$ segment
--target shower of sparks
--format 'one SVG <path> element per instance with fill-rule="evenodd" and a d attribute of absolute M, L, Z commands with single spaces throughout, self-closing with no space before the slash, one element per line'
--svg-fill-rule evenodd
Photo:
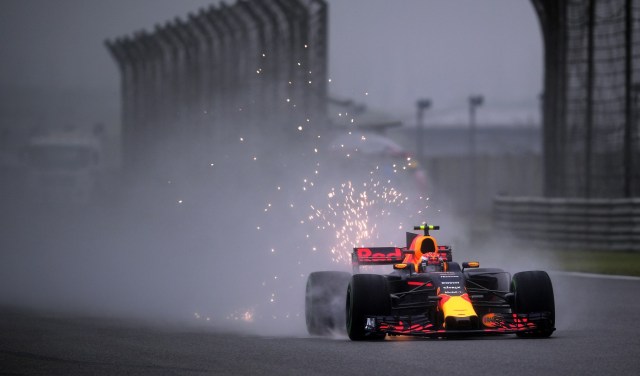
<path fill-rule="evenodd" d="M 238 310 L 230 314 L 225 318 L 228 320 L 241 321 L 249 323 L 253 322 L 255 318 L 255 312 L 253 308 L 252 309 Z"/>
<path fill-rule="evenodd" d="M 387 234 L 394 234 L 412 224 L 424 221 L 429 199 L 417 187 L 414 175 L 418 164 L 410 157 L 402 157 L 383 154 L 366 154 L 367 147 L 375 137 L 359 133 L 357 117 L 344 111 L 336 114 L 349 124 L 349 131 L 344 130 L 353 143 L 344 142 L 329 150 L 324 132 L 321 136 L 312 117 L 304 114 L 290 129 L 311 141 L 303 151 L 289 154 L 286 160 L 274 159 L 257 148 L 231 159 L 227 155 L 214 157 L 216 169 L 210 169 L 212 174 L 222 173 L 232 162 L 234 171 L 240 171 L 250 163 L 253 169 L 284 172 L 276 178 L 268 174 L 266 181 L 254 180 L 256 191 L 248 191 L 257 196 L 254 208 L 246 211 L 246 216 L 255 220 L 242 242 L 257 245 L 255 255 L 261 255 L 262 260 L 257 259 L 257 266 L 262 262 L 270 267 L 261 269 L 250 264 L 250 273 L 256 273 L 255 281 L 260 300 L 245 304 L 253 308 L 234 309 L 233 313 L 208 316 L 198 313 L 193 314 L 196 319 L 208 321 L 210 317 L 222 317 L 243 323 L 251 323 L 262 318 L 285 319 L 304 317 L 304 312 L 289 311 L 290 300 L 295 287 L 303 286 L 313 261 L 320 259 L 345 266 L 350 263 L 352 248 L 362 246 L 380 246 L 393 245 Z M 241 153 L 243 148 L 255 142 L 250 135 L 237 136 L 240 144 L 236 149 Z M 299 98 L 293 97 L 283 98 L 293 112 Z M 192 206 L 192 197 L 181 197 L 177 202 L 182 205 L 183 199 Z M 257 68 L 256 74 L 263 76 L 263 68 Z"/>
<path fill-rule="evenodd" d="M 322 172 L 320 161 L 315 162 L 316 167 L 313 171 L 314 180 L 302 178 L 299 188 L 303 191 L 302 202 L 289 202 L 289 208 L 298 216 L 298 224 L 309 230 L 304 236 L 300 247 L 319 254 L 326 254 L 333 263 L 349 264 L 352 247 L 365 246 L 388 245 L 380 240 L 383 230 L 402 230 L 407 222 L 423 221 L 428 199 L 420 195 L 410 196 L 415 190 L 413 178 L 407 171 L 414 171 L 416 166 L 411 157 L 382 159 L 378 156 L 371 157 L 362 154 L 361 150 L 369 139 L 365 135 L 354 136 L 362 147 L 347 149 L 345 144 L 339 144 L 340 150 L 350 150 L 341 156 L 345 161 L 339 161 L 340 156 L 333 153 L 328 158 L 338 158 L 338 163 L 344 171 L 338 174 Z M 342 182 L 335 180 L 337 176 L 350 174 L 349 163 L 358 163 L 369 158 L 380 163 L 370 163 L 371 167 L 363 180 L 362 171 L 355 171 L 357 176 Z M 312 155 L 319 157 L 319 145 L 312 148 Z M 325 156 L 322 164 L 328 164 Z M 301 212 L 308 207 L 309 213 Z M 355 158 L 358 162 L 347 162 Z"/>
<path fill-rule="evenodd" d="M 335 243 L 328 249 L 332 261 L 338 263 L 349 263 L 350 255 L 353 247 L 377 245 L 379 241 L 379 228 L 383 219 L 397 212 L 405 220 L 419 219 L 419 215 L 426 207 L 424 203 L 416 202 L 419 207 L 413 208 L 409 205 L 410 198 L 392 186 L 384 184 L 373 179 L 357 183 L 348 181 L 330 189 L 325 196 L 328 200 L 325 204 L 316 206 L 309 205 L 311 212 L 307 219 L 315 225 L 316 233 L 321 234 L 331 233 Z M 396 228 L 403 229 L 403 222 L 398 222 Z M 385 219 L 384 223 L 389 223 Z"/>

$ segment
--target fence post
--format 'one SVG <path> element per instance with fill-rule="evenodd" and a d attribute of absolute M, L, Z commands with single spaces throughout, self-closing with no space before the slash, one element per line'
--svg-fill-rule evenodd
<path fill-rule="evenodd" d="M 107 46 L 121 68 L 125 151 L 139 160 L 143 143 L 150 145 L 151 154 L 170 154 L 167 163 L 173 163 L 178 155 L 186 155 L 185 150 L 207 153 L 209 147 L 230 147 L 229 140 L 237 137 L 242 129 L 257 129 L 260 134 L 276 139 L 298 134 L 296 128 L 302 125 L 308 130 L 304 120 L 322 114 L 322 108 L 326 109 L 326 4 L 324 0 L 238 0 L 235 4 L 214 6 L 189 14 L 187 22 L 177 18 L 155 29 L 152 33 L 142 32 Z M 194 136 L 201 146 L 186 145 L 186 136 Z"/>

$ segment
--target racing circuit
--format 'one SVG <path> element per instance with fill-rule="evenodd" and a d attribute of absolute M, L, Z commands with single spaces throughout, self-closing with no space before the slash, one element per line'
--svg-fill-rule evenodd
<path fill-rule="evenodd" d="M 308 375 L 347 374 L 351 375 L 438 374 L 472 375 L 485 374 L 515 375 L 632 374 L 640 367 L 640 330 L 637 323 L 640 302 L 634 298 L 640 286 L 640 279 L 552 273 L 552 279 L 556 288 L 557 330 L 549 339 L 528 340 L 507 336 L 441 340 L 397 337 L 380 342 L 351 342 L 345 337 L 327 338 L 309 337 L 303 333 L 279 337 L 257 336 L 220 327 L 184 326 L 168 325 L 162 322 L 152 323 L 22 311 L 6 307 L 0 308 L 0 329 L 3 334 L 0 340 L 0 373 L 9 375 L 32 374 L 65 375 L 106 374 L 214 374 L 237 375 L 257 374 Z"/>
<path fill-rule="evenodd" d="M 45 374 L 397 375 L 398 374 L 497 375 L 635 374 L 640 369 L 640 272 L 618 271 L 621 262 L 596 270 L 611 275 L 568 272 L 582 269 L 561 256 L 599 253 L 599 262 L 617 261 L 616 256 L 638 256 L 640 169 L 640 0 L 523 0 L 531 28 L 518 49 L 504 48 L 494 34 L 477 52 L 472 37 L 485 34 L 461 26 L 441 34 L 449 19 L 462 20 L 476 0 L 448 7 L 439 2 L 407 1 L 405 5 L 360 0 L 360 6 L 342 0 L 239 0 L 227 5 L 224 1 L 192 0 L 201 6 L 185 16 L 174 17 L 187 6 L 170 0 L 97 4 L 70 11 L 58 5 L 24 6 L 30 2 L 7 2 L 18 17 L 0 14 L 10 30 L 47 20 L 53 46 L 43 50 L 40 27 L 24 35 L 31 44 L 9 38 L 24 53 L 0 70 L 0 96 L 14 99 L 28 110 L 0 107 L 0 118 L 16 124 L 0 129 L 0 375 Z M 402 10 L 405 18 L 384 14 L 383 19 L 432 27 L 439 32 L 399 32 L 393 41 L 385 35 L 361 35 L 359 43 L 343 36 L 354 31 L 353 11 Z M 91 94 L 60 88 L 83 80 L 82 69 L 58 76 L 50 71 L 75 70 L 77 62 L 89 57 L 68 53 L 74 37 L 97 34 L 89 54 L 101 62 L 85 69 L 96 85 L 113 89 L 90 106 Z M 64 86 L 35 89 L 44 100 L 27 90 L 5 90 L 3 79 L 47 62 L 44 70 Z M 83 125 L 98 142 L 93 148 L 76 149 L 63 134 L 74 128 L 63 124 L 76 116 L 88 124 L 108 112 L 109 124 Z M 504 124 L 478 115 L 528 105 L 528 118 L 510 117 Z M 331 56 L 349 57 L 362 54 L 354 47 L 371 46 L 372 54 L 357 64 L 339 64 L 329 76 Z M 53 149 L 38 148 L 36 132 L 64 131 Z M 140 31 L 143 16 L 115 25 L 122 15 L 148 14 L 153 27 Z M 329 37 L 329 14 L 342 16 L 342 29 Z M 496 17 L 523 20 L 521 4 Z M 545 66 L 544 74 L 534 74 L 524 64 L 538 58 Z M 160 25 L 147 2 L 171 13 Z M 323 273 L 324 288 L 311 288 L 314 272 Z M 61 63 L 34 57 L 56 50 Z M 490 275 L 519 275 L 506 286 Z M 485 66 L 460 52 L 484 53 Z M 73 33 L 62 32 L 60 17 L 75 25 Z M 538 56 L 530 37 L 535 34 L 544 51 Z M 345 333 L 332 331 L 346 313 Z M 333 280 L 349 279 L 347 289 L 334 288 Z M 544 88 L 514 79 L 535 77 Z M 424 230 L 424 235 L 404 236 L 411 228 Z M 101 11 L 104 13 L 105 28 L 95 28 Z M 384 46 L 406 45 L 405 54 Z M 498 45 L 505 54 L 498 59 L 491 51 Z M 342 49 L 330 50 L 330 40 L 342 43 Z M 427 232 L 438 227 L 437 244 Z M 57 111 L 39 108 L 37 98 Z M 507 59 L 507 52 L 514 52 L 519 63 Z M 396 273 L 387 279 L 374 273 Z M 505 69 L 522 64 L 521 72 Z"/>

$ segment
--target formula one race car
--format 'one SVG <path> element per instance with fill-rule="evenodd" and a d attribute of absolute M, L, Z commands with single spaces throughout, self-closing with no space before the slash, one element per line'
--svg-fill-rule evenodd
<path fill-rule="evenodd" d="M 314 336 L 345 330 L 351 340 L 381 340 L 387 335 L 405 335 L 435 337 L 448 337 L 454 335 L 499 334 L 515 333 L 519 337 L 549 337 L 555 329 L 555 308 L 552 282 L 545 271 L 528 271 L 516 273 L 511 277 L 509 273 L 497 268 L 479 268 L 479 262 L 452 262 L 452 247 L 438 244 L 435 238 L 429 235 L 429 230 L 438 230 L 439 226 L 421 225 L 413 230 L 424 230 L 424 236 L 407 232 L 407 247 L 382 247 L 354 248 L 352 256 L 353 273 L 333 271 L 314 272 L 309 275 L 306 288 L 305 313 L 308 332 Z M 393 272 L 386 275 L 360 273 L 360 265 L 380 265 L 393 264 Z"/>

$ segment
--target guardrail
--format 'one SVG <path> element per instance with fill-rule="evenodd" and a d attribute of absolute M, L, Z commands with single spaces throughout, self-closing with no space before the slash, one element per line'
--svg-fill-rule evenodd
<path fill-rule="evenodd" d="M 535 244 L 570 249 L 640 251 L 640 198 L 620 199 L 543 198 L 535 197 L 515 197 L 499 196 L 494 199 L 493 211 L 496 230 L 522 241 L 531 242 Z"/>

